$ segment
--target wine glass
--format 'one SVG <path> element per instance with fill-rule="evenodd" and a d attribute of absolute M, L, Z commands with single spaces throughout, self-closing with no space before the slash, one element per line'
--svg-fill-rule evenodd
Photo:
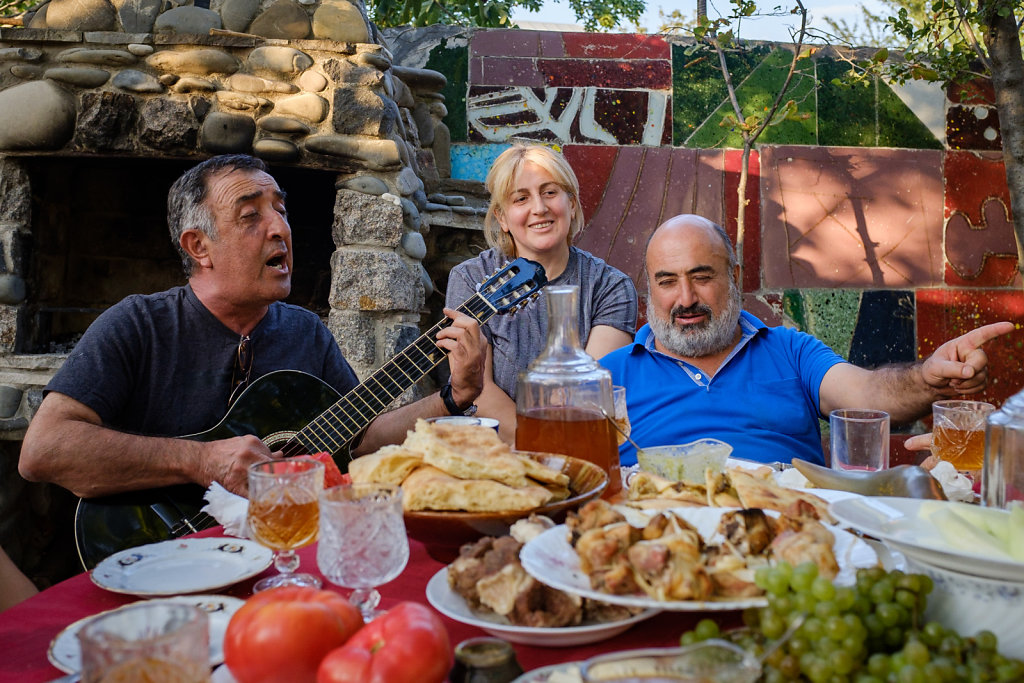
<path fill-rule="evenodd" d="M 617 444 L 620 446 L 624 443 L 631 433 L 631 424 L 628 416 L 626 398 L 626 387 L 615 385 L 613 388 L 614 422 L 617 427 Z"/>
<path fill-rule="evenodd" d="M 261 462 L 250 466 L 248 471 L 249 497 L 247 521 L 251 537 L 261 544 L 274 550 L 274 564 L 279 574 L 260 580 L 254 587 L 255 592 L 278 586 L 291 585 L 320 587 L 321 580 L 312 574 L 295 572 L 301 562 L 295 550 L 316 541 L 319 525 L 318 495 L 323 488 L 324 464 L 304 457 Z"/>
<path fill-rule="evenodd" d="M 320 494 L 320 535 L 317 552 L 317 560 L 320 571 L 331 583 L 354 590 L 348 599 L 360 609 L 367 623 L 379 614 L 376 608 L 381 599 L 376 587 L 394 579 L 404 570 L 409 558 L 409 545 L 403 517 L 402 491 L 398 486 L 372 483 L 354 483 L 333 487 Z"/>

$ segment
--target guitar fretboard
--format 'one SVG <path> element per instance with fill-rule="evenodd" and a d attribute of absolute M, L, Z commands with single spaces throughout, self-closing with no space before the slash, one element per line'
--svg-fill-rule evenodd
<path fill-rule="evenodd" d="M 282 448 L 284 455 L 323 452 L 337 453 L 396 399 L 442 361 L 448 353 L 436 344 L 436 334 L 453 323 L 452 319 L 445 317 L 362 383 L 353 389 L 291 438 Z M 482 324 L 498 310 L 477 293 L 456 310 L 470 316 Z"/>

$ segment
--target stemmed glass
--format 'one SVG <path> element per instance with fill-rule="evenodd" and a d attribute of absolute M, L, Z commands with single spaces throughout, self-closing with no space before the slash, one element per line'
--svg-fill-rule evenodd
<path fill-rule="evenodd" d="M 327 489 L 320 494 L 320 535 L 317 552 L 318 567 L 327 580 L 342 587 L 354 589 L 348 599 L 360 609 L 367 623 L 380 613 L 376 610 L 381 597 L 376 587 L 395 579 L 405 567 L 409 558 L 409 545 L 403 517 L 402 491 L 398 486 L 372 483 L 353 483 Z"/>
<path fill-rule="evenodd" d="M 279 574 L 260 580 L 254 587 L 255 592 L 278 586 L 291 585 L 320 587 L 321 580 L 312 574 L 295 572 L 301 562 L 295 550 L 316 541 L 319 527 L 319 512 L 318 497 L 323 488 L 324 464 L 304 457 L 261 462 L 250 466 L 248 473 L 249 501 L 247 520 L 250 534 L 255 541 L 274 550 L 274 564 Z"/>

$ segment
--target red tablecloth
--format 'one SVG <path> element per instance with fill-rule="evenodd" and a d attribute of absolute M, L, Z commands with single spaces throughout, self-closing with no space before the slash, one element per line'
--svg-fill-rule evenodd
<path fill-rule="evenodd" d="M 49 681 L 63 674 L 47 660 L 47 650 L 52 639 L 67 625 L 83 617 L 132 602 L 137 598 L 110 592 L 95 585 L 87 573 L 82 573 L 50 588 L 0 614 L 0 681 L 27 683 Z M 706 614 L 680 613 L 662 613 L 609 640 L 589 645 L 561 648 L 547 648 L 514 644 L 518 660 L 525 671 L 552 664 L 582 660 L 597 653 L 643 647 L 677 645 L 680 634 Z M 385 609 L 405 599 L 426 603 L 425 590 L 428 580 L 444 565 L 429 556 L 421 543 L 411 540 L 410 562 L 400 577 L 380 588 Z M 486 635 L 482 630 L 443 617 L 453 646 L 467 638 Z M 315 559 L 315 545 L 300 550 L 302 570 L 319 575 Z M 242 598 L 247 598 L 257 577 L 224 589 L 220 592 Z M 725 625 L 735 625 L 740 620 L 735 612 L 716 613 Z M 203 532 L 201 536 L 218 536 L 220 527 Z M 274 573 L 272 566 L 260 576 Z"/>

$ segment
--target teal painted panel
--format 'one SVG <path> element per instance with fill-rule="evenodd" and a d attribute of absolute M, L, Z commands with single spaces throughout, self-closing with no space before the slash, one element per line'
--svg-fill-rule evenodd
<path fill-rule="evenodd" d="M 795 100 L 799 112 L 810 115 L 805 120 L 786 120 L 765 130 L 757 143 L 813 145 L 816 141 L 815 123 L 816 111 L 814 92 L 814 63 L 809 59 L 802 59 L 799 63 L 784 100 Z M 737 94 L 744 116 L 763 113 L 774 101 L 786 77 L 792 56 L 791 52 L 779 49 L 767 56 L 737 88 Z M 724 115 L 732 111 L 731 105 L 726 101 L 713 112 L 684 143 L 688 147 L 701 148 L 742 147 L 742 138 L 739 132 L 719 126 Z"/>
<path fill-rule="evenodd" d="M 436 70 L 447 77 L 447 83 L 441 92 L 444 96 L 447 113 L 443 120 L 448 129 L 453 142 L 463 142 L 467 140 L 466 101 L 466 94 L 468 87 L 468 46 L 447 48 L 447 40 L 442 40 L 440 44 L 432 48 L 424 68 Z"/>
<path fill-rule="evenodd" d="M 512 144 L 452 144 L 450 153 L 452 169 L 451 174 L 453 178 L 472 180 L 484 182 L 487 174 L 493 162 L 505 149 L 509 148 Z"/>
<path fill-rule="evenodd" d="M 727 90 L 720 69 L 717 55 L 712 51 L 704 49 L 687 55 L 688 46 L 672 45 L 673 73 L 673 145 L 683 146 L 684 142 L 727 97 Z M 734 82 L 741 83 L 769 52 L 768 48 L 759 48 L 748 51 L 727 54 L 727 62 Z"/>

